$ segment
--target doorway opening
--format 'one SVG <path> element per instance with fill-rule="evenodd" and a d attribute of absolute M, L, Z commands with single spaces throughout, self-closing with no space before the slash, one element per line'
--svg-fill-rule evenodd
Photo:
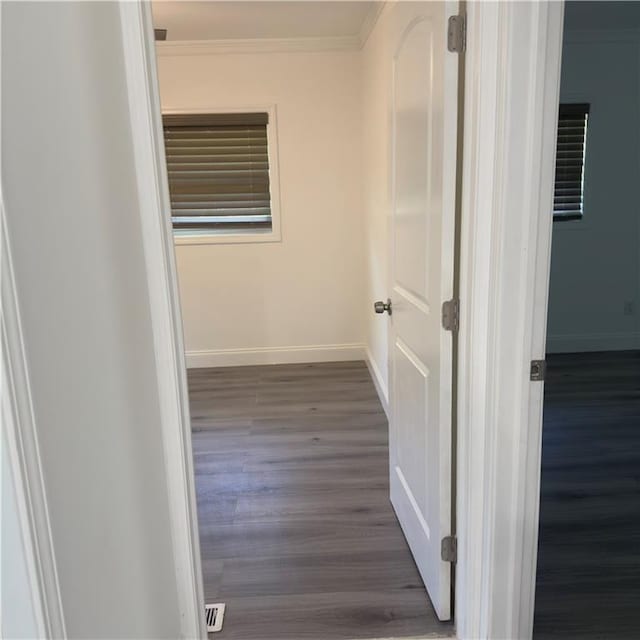
<path fill-rule="evenodd" d="M 454 543 L 452 492 L 453 322 L 442 324 L 442 304 L 455 317 L 454 276 L 459 54 L 447 50 L 447 18 L 457 11 L 457 3 L 289 2 L 159 2 L 154 5 L 160 95 L 188 372 L 194 466 L 205 602 L 226 604 L 220 637 L 251 639 L 307 638 L 452 637 L 452 568 Z"/>
<path fill-rule="evenodd" d="M 640 4 L 615 2 L 566 2 L 560 98 L 547 346 L 547 377 L 545 385 L 538 562 L 534 630 L 534 638 L 578 637 L 583 639 L 607 637 L 636 638 L 640 619 L 637 604 L 640 598 L 640 523 L 638 470 L 640 466 L 640 313 L 640 223 L 635 186 L 640 170 L 640 131 L 636 115 L 640 107 Z"/>

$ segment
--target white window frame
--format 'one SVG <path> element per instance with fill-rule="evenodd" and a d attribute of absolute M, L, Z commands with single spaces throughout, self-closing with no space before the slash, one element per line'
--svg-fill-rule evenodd
<path fill-rule="evenodd" d="M 281 233 L 281 215 L 277 116 L 276 104 L 243 106 L 199 108 L 195 109 L 162 109 L 162 115 L 212 115 L 236 113 L 268 113 L 267 136 L 267 144 L 269 167 L 271 230 L 267 231 L 257 231 L 253 229 L 246 231 L 214 231 L 197 233 L 188 231 L 173 232 L 175 245 L 230 244 L 280 242 L 282 238 Z"/>

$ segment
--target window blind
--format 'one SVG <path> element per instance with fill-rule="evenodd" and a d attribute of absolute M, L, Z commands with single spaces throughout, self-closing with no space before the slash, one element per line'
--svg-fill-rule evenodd
<path fill-rule="evenodd" d="M 164 115 L 163 121 L 173 227 L 177 230 L 186 230 L 197 233 L 240 230 L 270 230 L 272 226 L 267 138 L 268 113 L 235 113 L 231 114 Z"/>
<path fill-rule="evenodd" d="M 560 104 L 557 140 L 554 203 L 554 219 L 580 219 L 583 215 L 584 169 L 587 126 L 589 111 L 589 104 Z"/>

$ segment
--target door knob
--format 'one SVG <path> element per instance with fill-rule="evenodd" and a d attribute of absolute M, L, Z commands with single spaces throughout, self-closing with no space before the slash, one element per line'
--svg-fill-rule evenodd
<path fill-rule="evenodd" d="M 374 304 L 374 309 L 376 314 L 382 314 L 386 311 L 390 316 L 392 313 L 392 304 L 389 298 L 386 303 L 382 301 L 376 301 Z"/>

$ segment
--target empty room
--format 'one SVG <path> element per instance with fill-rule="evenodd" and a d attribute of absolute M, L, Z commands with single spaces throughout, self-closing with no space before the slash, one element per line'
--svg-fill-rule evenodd
<path fill-rule="evenodd" d="M 434 365 L 444 391 L 452 385 L 450 363 L 422 360 L 431 348 L 410 324 L 429 315 L 425 291 L 446 288 L 451 276 L 445 249 L 442 272 L 438 263 L 439 244 L 453 239 L 451 222 L 425 218 L 423 185 L 432 170 L 434 181 L 450 178 L 450 199 L 455 183 L 446 159 L 433 169 L 430 129 L 445 125 L 428 100 L 434 83 L 444 83 L 444 69 L 415 83 L 429 54 L 431 24 L 437 25 L 443 49 L 435 63 L 457 70 L 457 54 L 444 50 L 444 5 L 403 3 L 400 9 L 369 2 L 160 2 L 153 5 L 160 97 L 188 375 L 194 467 L 205 601 L 225 607 L 215 611 L 222 638 L 369 638 L 451 634 L 451 564 L 441 557 L 441 539 L 422 544 L 433 513 L 452 520 L 450 443 L 441 442 L 442 458 L 421 471 L 425 456 L 434 454 L 439 433 L 429 434 L 417 448 L 407 433 L 391 434 L 399 471 L 390 478 L 388 336 L 394 319 L 398 348 L 391 356 L 399 379 L 394 391 L 397 410 L 406 412 L 406 429 L 417 429 L 426 417 L 417 399 L 432 392 L 431 411 L 438 411 L 437 386 L 426 387 L 427 370 Z M 389 231 L 391 125 L 396 133 L 397 189 L 396 225 Z M 394 270 L 400 296 L 394 316 L 388 302 L 391 243 L 398 255 Z M 426 492 L 444 477 L 448 486 L 442 501 Z M 455 123 L 457 108 L 455 83 L 450 83 L 449 119 Z M 452 334 L 441 327 L 438 312 L 434 334 L 450 345 Z M 431 265 L 422 255 L 425 242 L 435 243 Z M 433 605 L 424 583 L 436 584 Z M 390 89 L 393 67 L 396 73 L 394 105 Z M 417 563 L 405 535 L 418 551 Z"/>
<path fill-rule="evenodd" d="M 565 12 L 553 224 L 547 343 L 548 376 L 545 392 L 540 511 L 540 532 L 534 638 L 636 638 L 640 624 L 637 602 L 640 598 L 640 523 L 638 471 L 640 467 L 640 313 L 640 215 L 635 187 L 640 171 L 640 132 L 637 116 L 640 105 L 640 3 L 615 2 L 567 2 Z"/>

